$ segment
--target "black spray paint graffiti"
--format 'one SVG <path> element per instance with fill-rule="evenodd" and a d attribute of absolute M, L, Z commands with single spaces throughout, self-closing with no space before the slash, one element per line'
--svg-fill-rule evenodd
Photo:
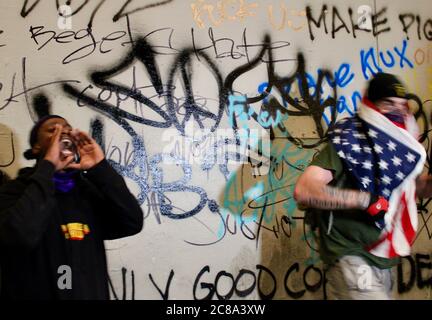
<path fill-rule="evenodd" d="M 38 51 L 42 50 L 49 45 L 56 45 L 61 46 L 68 45 L 72 43 L 85 43 L 81 47 L 74 49 L 62 59 L 62 64 L 67 64 L 78 61 L 97 53 L 102 54 L 110 53 L 117 46 L 124 46 L 130 44 L 130 40 L 125 41 L 120 43 L 120 40 L 129 35 L 129 39 L 131 39 L 131 33 L 129 25 L 129 19 L 126 19 L 127 25 L 127 31 L 121 30 L 115 31 L 103 36 L 97 40 L 91 27 L 89 27 L 75 31 L 69 30 L 59 32 L 56 30 L 46 29 L 46 27 L 42 25 L 30 26 L 29 31 L 30 37 L 37 46 Z"/>
<path fill-rule="evenodd" d="M 315 293 L 322 290 L 322 297 L 325 298 L 325 273 L 320 267 L 313 265 L 303 268 L 297 261 L 288 267 L 283 275 L 283 280 L 277 278 L 276 274 L 264 265 L 257 264 L 254 269 L 241 268 L 238 272 L 232 273 L 224 270 L 220 270 L 214 275 L 209 265 L 205 266 L 196 274 L 191 293 L 194 300 L 210 300 L 214 299 L 223 300 L 229 300 L 235 298 L 245 298 L 251 295 L 256 290 L 260 299 L 265 300 L 272 300 L 280 289 L 288 297 L 294 299 L 301 299 L 308 293 Z M 176 283 L 175 271 L 171 269 L 166 281 L 157 283 L 152 274 L 148 275 L 151 283 L 160 295 L 163 300 L 169 300 L 171 286 Z M 123 297 L 126 297 L 126 284 L 125 279 L 126 269 L 123 268 Z M 222 283 L 224 284 L 224 289 L 221 289 Z M 117 293 L 114 297 L 117 299 Z"/>
<path fill-rule="evenodd" d="M 130 275 L 130 288 L 129 286 L 127 273 L 128 275 L 128 269 L 123 267 L 121 270 L 122 275 L 121 280 L 122 278 L 122 294 L 120 298 L 119 295 L 114 286 L 110 277 L 108 277 L 108 283 L 111 294 L 111 299 L 116 300 L 135 300 L 135 275 L 133 270 L 131 270 Z M 130 291 L 130 295 L 128 298 L 128 291 Z"/>
<path fill-rule="evenodd" d="M 212 299 L 227 300 L 238 297 L 242 298 L 249 297 L 256 289 L 260 299 L 269 300 L 274 298 L 278 290 L 282 290 L 291 299 L 301 299 L 308 293 L 315 293 L 321 290 L 323 300 L 327 297 L 325 288 L 326 280 L 325 273 L 320 266 L 310 265 L 303 268 L 300 263 L 296 262 L 289 265 L 284 273 L 282 282 L 277 277 L 273 271 L 261 264 L 256 264 L 256 270 L 241 268 L 236 274 L 223 270 L 214 275 L 209 265 L 204 266 L 197 274 L 191 292 L 194 300 L 208 300 Z M 397 292 L 404 295 L 416 288 L 421 290 L 432 287 L 432 254 L 416 253 L 415 255 L 403 257 L 397 267 Z M 151 273 L 149 279 L 163 300 L 169 300 L 170 289 L 176 279 L 174 270 L 170 270 L 167 280 L 163 283 L 157 283 Z M 126 268 L 122 268 L 122 300 L 128 299 L 128 291 L 131 299 L 135 299 L 135 289 L 134 272 L 131 270 L 129 282 Z M 109 283 L 114 299 L 120 299 L 119 294 L 115 291 L 111 279 Z M 219 283 L 225 283 L 223 291 Z M 231 285 L 226 286 L 227 282 Z M 261 281 L 265 278 L 265 282 Z"/>
<path fill-rule="evenodd" d="M 97 99 L 92 99 L 96 105 L 92 107 L 103 113 L 107 113 L 116 118 L 128 120 L 145 125 L 158 128 L 168 128 L 174 125 L 181 134 L 185 133 L 185 125 L 192 117 L 200 127 L 204 128 L 204 121 L 209 120 L 211 131 L 215 130 L 218 126 L 223 114 L 226 93 L 223 87 L 222 77 L 213 62 L 204 54 L 200 52 L 201 63 L 206 65 L 212 72 L 219 91 L 219 101 L 216 113 L 211 112 L 203 108 L 196 102 L 192 91 L 191 74 L 191 58 L 195 53 L 191 50 L 186 50 L 180 53 L 169 72 L 169 79 L 166 84 L 163 84 L 157 63 L 151 47 L 145 39 L 139 39 L 136 43 L 131 53 L 118 65 L 106 71 L 92 73 L 91 78 L 97 87 L 101 89 Z M 144 65 L 151 80 L 151 85 L 155 90 L 158 96 L 166 99 L 166 103 L 160 106 L 142 94 L 135 84 L 130 88 L 124 86 L 108 80 L 110 78 L 132 66 L 137 59 Z M 158 121 L 135 115 L 121 109 L 121 104 L 129 99 L 133 100 L 136 106 L 148 108 L 160 117 Z M 84 106 L 83 102 L 90 104 L 87 92 L 94 88 L 92 84 L 80 91 L 75 87 L 67 85 L 63 89 L 77 98 L 79 106 Z M 175 88 L 174 83 L 176 76 L 180 77 L 183 83 L 185 101 L 178 101 L 175 97 L 174 92 Z M 115 94 L 115 105 L 110 105 L 105 102 Z M 179 117 L 181 107 L 184 117 Z"/>
<path fill-rule="evenodd" d="M 3 152 L 7 149 L 9 149 L 7 153 L 8 154 L 10 159 L 6 159 L 9 161 L 1 162 L 0 163 L 0 168 L 4 168 L 8 167 L 13 164 L 16 158 L 16 149 L 14 141 L 14 135 L 12 131 L 8 132 L 8 133 L 10 137 L 9 137 L 7 145 L 0 145 L 0 149 L 1 148 Z M 6 176 L 1 174 L 0 174 L 0 180 Z M 6 135 L 6 132 L 2 134 Z"/>
<path fill-rule="evenodd" d="M 406 13 L 404 14 L 400 14 L 399 16 L 399 20 L 401 21 L 403 28 L 403 32 L 407 33 L 406 34 L 407 40 L 410 39 L 409 34 L 409 32 L 412 26 L 413 26 L 415 22 L 417 25 L 416 32 L 418 40 L 422 40 L 422 31 L 424 36 L 426 40 L 432 41 L 432 19 L 430 18 L 426 20 L 423 24 L 423 28 L 422 25 L 422 19 L 420 15 L 415 15 L 412 13 Z"/>
<path fill-rule="evenodd" d="M 332 5 L 331 12 L 331 37 L 334 39 L 339 31 L 343 29 L 346 34 L 352 34 L 353 38 L 357 38 L 356 32 L 360 31 L 367 32 L 371 32 L 369 29 L 360 27 L 358 22 L 354 21 L 352 8 L 347 8 L 349 24 L 345 21 L 348 19 L 344 20 L 336 7 Z M 328 21 L 327 17 L 330 16 L 327 5 L 323 4 L 318 20 L 313 17 L 312 7 L 308 6 L 306 8 L 306 15 L 308 23 L 309 34 L 311 40 L 315 40 L 315 35 L 313 31 L 313 26 L 320 28 L 324 26 L 325 35 L 329 33 L 328 28 Z M 375 14 L 366 17 L 364 18 L 370 19 L 372 27 L 372 36 L 377 37 L 380 33 L 390 32 L 391 28 L 388 24 L 388 19 L 381 16 L 386 14 L 387 8 L 383 8 Z"/>
<path fill-rule="evenodd" d="M 265 300 L 272 300 L 280 289 L 288 297 L 294 299 L 301 299 L 308 293 L 314 293 L 322 291 L 322 299 L 327 299 L 325 271 L 316 265 L 310 265 L 303 268 L 300 263 L 294 262 L 288 266 L 283 276 L 283 281 L 279 280 L 273 271 L 261 264 L 257 264 L 255 270 L 243 268 L 236 273 L 221 270 L 214 274 L 209 265 L 204 266 L 196 275 L 191 292 L 194 300 L 209 300 L 213 299 L 228 300 L 235 298 L 245 298 L 249 296 L 256 290 L 260 299 Z M 421 289 L 432 288 L 432 258 L 431 254 L 418 253 L 411 256 L 403 257 L 397 268 L 397 293 L 405 294 L 416 288 Z M 130 271 L 130 279 L 127 277 L 127 268 L 122 268 L 122 276 L 121 297 L 115 289 L 111 279 L 109 285 L 114 299 L 118 300 L 135 299 L 135 282 L 134 271 Z M 152 274 L 148 275 L 151 283 L 160 295 L 162 300 L 169 300 L 171 286 L 176 283 L 175 271 L 171 269 L 165 282 L 157 282 Z M 224 289 L 222 291 L 220 283 L 225 283 Z"/>
<path fill-rule="evenodd" d="M 208 127 L 212 131 L 218 127 L 224 112 L 227 99 L 228 91 L 233 92 L 233 85 L 237 78 L 262 61 L 268 63 L 269 88 L 274 87 L 282 91 L 284 99 L 297 108 L 294 112 L 274 103 L 269 108 L 264 102 L 263 107 L 272 112 L 276 109 L 291 115 L 312 116 L 316 123 L 321 140 L 310 147 L 317 145 L 325 138 L 325 133 L 321 125 L 322 112 L 328 106 L 334 105 L 334 99 L 330 98 L 322 102 L 318 88 L 312 96 L 309 91 L 305 71 L 305 64 L 302 55 L 298 56 L 298 67 L 292 76 L 283 78 L 276 76 L 272 59 L 272 47 L 269 36 L 266 36 L 260 54 L 250 63 L 231 72 L 224 82 L 215 65 L 205 53 L 190 49 L 180 52 L 169 71 L 167 84 L 164 83 L 160 74 L 156 58 L 151 47 L 145 39 L 138 39 L 129 55 L 116 66 L 105 71 L 94 72 L 90 76 L 95 85 L 89 85 L 82 90 L 68 84 L 63 86 L 65 92 L 77 99 L 78 107 L 87 106 L 111 119 L 123 128 L 132 138 L 132 150 L 123 157 L 118 146 L 110 155 L 117 154 L 119 162 L 113 164 L 124 176 L 133 180 L 140 188 L 138 199 L 142 205 L 147 199 L 147 206 L 154 211 L 159 222 L 159 214 L 174 219 L 181 219 L 194 216 L 207 205 L 212 213 L 218 213 L 218 204 L 213 200 L 207 199 L 207 193 L 201 188 L 187 185 L 191 178 L 191 167 L 182 159 L 175 159 L 183 172 L 183 178 L 175 182 L 169 183 L 164 182 L 163 172 L 159 166 L 165 159 L 173 159 L 172 155 L 158 154 L 148 158 L 143 140 L 126 120 L 147 126 L 158 128 L 175 127 L 181 135 L 185 135 L 185 124 L 192 119 L 201 128 Z M 200 64 L 206 66 L 212 73 L 218 89 L 219 98 L 216 104 L 216 112 L 212 112 L 207 108 L 200 106 L 192 90 L 192 57 L 198 57 Z M 153 96 L 142 95 L 141 88 L 137 84 L 135 76 L 135 67 L 133 67 L 133 83 L 130 88 L 109 79 L 131 67 L 137 60 L 144 65 L 151 82 L 151 86 L 157 93 Z M 191 192 L 199 195 L 199 201 L 193 210 L 186 211 L 174 205 L 164 193 L 168 192 Z M 300 101 L 292 97 L 282 89 L 300 78 L 303 96 Z M 181 79 L 185 98 L 180 100 L 174 96 L 176 78 Z M 141 115 L 129 112 L 122 108 L 125 102 L 130 99 L 134 102 L 136 111 L 141 108 Z M 243 224 L 240 228 L 250 239 L 258 239 L 259 233 L 255 235 Z M 277 222 L 276 236 L 290 222 L 282 220 Z M 305 145 L 302 141 L 287 134 L 287 138 L 293 140 L 299 145 Z M 321 87 L 322 80 L 327 73 L 322 72 L 319 78 L 317 88 Z M 227 174 L 226 164 L 220 164 L 221 173 Z M 96 97 L 89 94 L 96 87 L 100 90 Z M 154 96 L 165 102 L 161 105 L 152 101 Z M 226 232 L 230 232 L 228 222 L 222 219 Z M 251 99 L 250 103 L 266 99 L 264 94 L 258 99 Z M 149 110 L 153 113 L 153 119 L 145 117 Z M 268 59 L 264 61 L 264 55 L 268 51 Z M 332 122 L 337 115 L 333 111 Z M 101 131 L 101 123 L 98 123 L 99 129 L 94 131 Z M 125 158 L 124 163 L 120 164 L 121 158 Z M 280 124 L 281 129 L 287 129 Z M 154 120 L 156 114 L 159 119 Z"/>
<path fill-rule="evenodd" d="M 313 119 L 319 138 L 317 142 L 308 143 L 292 135 L 281 121 L 277 124 L 278 130 L 286 134 L 282 137 L 275 137 L 271 128 L 271 138 L 284 138 L 303 148 L 314 148 L 326 140 L 326 130 L 322 125 L 323 111 L 329 106 L 331 111 L 330 127 L 335 121 L 338 114 L 334 104 L 337 99 L 336 87 L 332 88 L 333 96 L 325 100 L 321 97 L 323 78 L 333 79 L 333 74 L 327 71 L 319 72 L 316 89 L 311 93 L 306 72 L 305 59 L 300 53 L 295 61 L 297 65 L 292 75 L 283 77 L 276 74 L 273 53 L 274 46 L 270 40 L 270 36 L 266 36 L 258 54 L 246 64 L 232 71 L 224 80 L 212 60 L 203 52 L 198 51 L 194 48 L 179 52 L 168 72 L 168 81 L 164 81 L 160 73 L 154 49 L 145 39 L 131 40 L 134 45 L 132 51 L 117 65 L 104 71 L 93 72 L 90 76 L 94 84 L 89 85 L 83 89 L 67 84 L 63 85 L 64 91 L 76 99 L 79 107 L 87 106 L 111 119 L 126 131 L 133 141 L 127 143 L 124 155 L 120 147 L 105 144 L 109 159 L 117 158 L 113 165 L 119 171 L 138 185 L 140 191 L 137 197 L 141 204 L 147 201 L 147 217 L 153 212 L 159 224 L 161 215 L 173 219 L 182 219 L 194 217 L 207 206 L 212 213 L 219 215 L 224 230 L 216 241 L 207 243 L 187 242 L 193 245 L 211 245 L 221 240 L 228 234 L 233 234 L 240 230 L 245 237 L 252 240 L 258 239 L 262 230 L 273 232 L 277 238 L 281 233 L 289 237 L 291 222 L 287 217 L 277 221 L 273 227 L 265 226 L 260 220 L 269 204 L 261 207 L 262 213 L 255 222 L 258 226 L 258 231 L 254 232 L 245 222 L 236 223 L 221 215 L 217 202 L 208 198 L 206 191 L 199 187 L 189 185 L 192 174 L 191 167 L 184 159 L 161 153 L 149 157 L 143 140 L 129 122 L 155 128 L 174 128 L 182 135 L 186 134 L 185 129 L 186 123 L 192 120 L 201 128 L 210 128 L 211 132 L 218 128 L 228 102 L 228 94 L 236 92 L 234 88 L 237 80 L 262 62 L 267 66 L 268 86 L 262 94 L 256 97 L 247 97 L 244 107 L 254 103 L 261 103 L 261 112 L 267 112 L 273 117 L 277 112 L 291 116 L 309 117 Z M 193 61 L 197 61 L 211 71 L 218 93 L 215 110 L 211 111 L 209 107 L 200 103 L 200 98 L 194 95 L 192 77 Z M 197 194 L 199 198 L 193 210 L 184 210 L 166 195 L 173 192 Z M 182 172 L 182 176 L 179 180 L 168 183 L 164 180 L 164 175 L 161 165 L 167 159 L 175 161 Z M 150 80 L 150 85 L 138 86 L 135 74 L 135 62 L 142 63 Z M 128 87 L 112 80 L 114 76 L 132 68 L 132 85 Z M 183 98 L 178 98 L 174 95 L 176 79 L 180 79 L 183 91 Z M 282 105 L 276 99 L 270 98 L 269 91 L 277 89 L 286 104 Z M 295 98 L 287 88 L 297 82 L 299 87 L 299 96 Z M 127 111 L 124 105 L 128 100 L 134 103 L 135 113 Z M 151 95 L 143 94 L 141 90 L 151 88 L 156 92 Z M 223 174 L 228 175 L 227 166 L 223 164 L 218 166 Z M 94 132 L 103 132 L 103 126 L 99 120 Z M 256 122 L 259 115 L 252 113 L 252 117 Z M 104 134 L 99 133 L 100 141 Z M 234 122 L 234 129 L 238 128 Z"/>
<path fill-rule="evenodd" d="M 6 46 L 5 44 L 0 44 L 0 48 Z M 2 30 L 0 30 L 0 35 L 4 33 L 4 31 Z"/>
<path fill-rule="evenodd" d="M 400 265 L 399 263 L 397 270 L 398 294 L 406 293 L 412 290 L 415 286 L 419 289 L 432 288 L 432 267 L 431 254 L 426 254 L 418 253 L 413 256 L 402 257 Z"/>
<path fill-rule="evenodd" d="M 17 73 L 15 72 L 12 77 L 10 87 L 10 93 L 8 98 L 4 99 L 4 103 L 0 105 L 0 111 L 6 108 L 12 103 L 21 103 L 16 99 L 24 95 L 27 108 L 30 116 L 33 121 L 37 121 L 37 116 L 34 111 L 31 105 L 30 100 L 30 93 L 32 93 L 48 86 L 50 86 L 67 83 L 80 83 L 80 81 L 74 80 L 64 80 L 52 81 L 45 83 L 40 84 L 29 87 L 27 85 L 27 57 L 22 58 L 20 83 L 17 85 L 16 83 Z M 0 92 L 5 89 L 4 85 L 0 83 Z M 16 90 L 20 90 L 17 94 Z"/>
<path fill-rule="evenodd" d="M 217 236 L 217 240 L 210 242 L 194 242 L 189 240 L 185 240 L 186 243 L 195 246 L 208 246 L 216 244 L 229 236 L 233 236 L 239 234 L 248 240 L 255 241 L 258 248 L 261 235 L 265 232 L 270 233 L 275 239 L 284 238 L 291 239 L 295 226 L 293 221 L 301 221 L 303 224 L 303 232 L 306 243 L 311 250 L 317 251 L 309 239 L 308 231 L 303 217 L 298 216 L 290 217 L 283 215 L 279 217 L 275 216 L 271 221 L 263 221 L 266 216 L 266 212 L 271 206 L 276 204 L 266 203 L 267 199 L 265 194 L 258 196 L 265 198 L 264 204 L 257 206 L 253 206 L 254 199 L 249 202 L 244 210 L 234 216 L 229 214 L 224 216 L 221 212 L 218 204 L 214 200 L 209 200 L 208 206 L 211 212 L 218 216 L 219 232 Z M 259 210 L 255 218 L 251 221 L 249 210 Z M 266 193 L 276 192 L 279 190 L 271 190 Z M 289 199 L 285 199 L 278 202 L 285 201 Z"/>
<path fill-rule="evenodd" d="M 306 148 L 313 148 L 321 144 L 326 138 L 326 131 L 322 125 L 324 111 L 327 107 L 331 107 L 331 119 L 328 127 L 332 126 L 336 120 L 337 116 L 337 111 L 335 107 L 337 99 L 336 87 L 332 88 L 333 96 L 326 99 L 321 99 L 323 80 L 325 76 L 329 79 L 333 79 L 333 75 L 327 71 L 323 71 L 319 73 L 316 87 L 313 94 L 310 93 L 310 88 L 305 69 L 305 60 L 303 54 L 298 54 L 297 59 L 297 69 L 289 76 L 282 77 L 276 74 L 270 42 L 270 36 L 266 35 L 264 42 L 267 45 L 263 47 L 259 54 L 247 64 L 239 67 L 231 72 L 227 77 L 225 81 L 225 86 L 230 93 L 235 93 L 234 85 L 237 79 L 260 64 L 266 52 L 268 56 L 267 70 L 268 84 L 264 92 L 255 97 L 247 97 L 244 105 L 245 109 L 244 112 L 248 115 L 247 105 L 262 102 L 260 113 L 264 112 L 270 115 L 271 118 L 276 119 L 278 111 L 282 115 L 306 117 L 311 117 L 314 121 L 316 130 L 320 138 L 318 142 L 309 144 L 302 140 L 293 136 L 282 122 L 277 123 L 277 127 L 285 135 L 282 137 L 297 145 Z M 266 101 L 272 89 L 276 89 L 284 101 L 287 101 L 288 106 L 284 106 L 273 97 Z M 286 88 L 290 88 L 299 81 L 300 93 L 300 97 L 293 97 Z M 275 139 L 274 128 L 270 126 L 270 138 Z M 251 117 L 258 122 L 259 114 L 252 113 Z"/>
<path fill-rule="evenodd" d="M 315 29 L 324 29 L 325 34 L 331 34 L 332 39 L 335 39 L 337 34 L 341 31 L 346 35 L 352 35 L 353 38 L 357 38 L 357 33 L 361 31 L 369 33 L 374 37 L 384 33 L 389 33 L 392 29 L 391 24 L 387 16 L 387 7 L 380 8 L 376 13 L 372 14 L 372 7 L 369 12 L 365 12 L 361 17 L 354 17 L 354 10 L 350 6 L 347 10 L 348 15 L 344 17 L 339 11 L 336 6 L 332 6 L 330 11 L 325 3 L 318 14 L 315 15 L 311 6 L 306 6 L 306 15 L 310 39 L 313 41 L 316 37 Z M 418 40 L 422 40 L 424 36 L 427 41 L 432 41 L 432 18 L 423 19 L 419 14 L 409 13 L 402 13 L 398 15 L 402 30 L 409 40 L 409 33 L 411 29 L 415 29 Z M 329 23 L 328 19 L 331 19 L 331 31 L 328 25 Z M 370 27 L 362 27 L 362 21 L 365 26 Z M 368 23 L 364 23 L 365 19 Z M 396 27 L 394 23 L 393 28 Z"/>
<path fill-rule="evenodd" d="M 125 21 L 126 26 L 99 38 L 98 39 L 94 28 L 90 27 L 80 29 L 76 31 L 71 30 L 61 31 L 47 27 L 43 25 L 31 25 L 29 29 L 30 38 L 35 42 L 37 51 L 43 50 L 48 46 L 67 47 L 76 44 L 81 45 L 71 50 L 62 60 L 63 64 L 79 61 L 92 55 L 99 54 L 107 54 L 119 47 L 129 46 L 133 44 L 133 38 L 130 18 L 127 15 Z M 210 27 L 207 32 L 199 32 L 200 44 L 199 46 L 196 39 L 197 35 L 195 29 L 192 28 L 190 32 L 190 40 L 191 46 L 190 50 L 193 50 L 197 59 L 200 60 L 200 53 L 205 53 L 215 59 L 224 59 L 228 58 L 236 60 L 245 58 L 249 61 L 255 50 L 259 50 L 269 45 L 258 42 L 250 42 L 247 35 L 247 30 L 245 27 L 240 35 L 241 41 L 237 42 L 233 38 L 219 35 Z M 153 53 L 157 54 L 178 56 L 180 52 L 185 51 L 181 48 L 178 48 L 174 45 L 176 33 L 174 28 L 167 28 L 156 29 L 142 35 L 142 39 L 155 41 L 152 47 Z M 283 54 L 284 48 L 290 47 L 290 43 L 286 41 L 276 41 L 270 45 L 273 50 Z M 286 56 L 278 59 L 279 62 L 296 60 Z"/>
<path fill-rule="evenodd" d="M 120 64 L 109 70 L 91 73 L 91 79 L 101 91 L 97 98 L 91 96 L 86 92 L 92 89 L 93 85 L 87 86 L 83 91 L 67 84 L 63 87 L 65 92 L 76 98 L 78 106 L 86 105 L 111 119 L 126 131 L 131 136 L 133 151 L 127 164 L 113 163 L 114 167 L 126 177 L 130 178 L 138 184 L 140 192 L 137 198 L 141 204 L 147 199 L 150 207 L 159 206 L 161 214 L 173 219 L 181 219 L 193 216 L 202 210 L 207 202 L 207 194 L 202 188 L 187 185 L 191 178 L 191 166 L 184 160 L 168 154 L 157 154 L 148 158 L 143 140 L 126 120 L 148 126 L 159 128 L 167 128 L 173 126 L 182 134 L 184 134 L 185 123 L 192 118 L 202 129 L 207 119 L 213 131 L 218 125 L 223 114 L 224 105 L 222 79 L 213 63 L 204 54 L 200 54 L 201 59 L 214 73 L 221 97 L 217 112 L 213 113 L 199 106 L 192 93 L 189 70 L 190 58 L 193 52 L 189 50 L 181 53 L 170 71 L 170 78 L 167 84 L 163 84 L 154 55 L 151 48 L 145 40 L 137 40 L 131 53 Z M 159 97 L 165 98 L 166 102 L 163 106 L 159 106 L 148 97 L 144 96 L 134 83 L 130 89 L 108 79 L 131 66 L 137 60 L 144 64 L 152 86 Z M 175 206 L 165 194 L 168 192 L 189 192 L 199 195 L 198 204 L 191 210 L 187 211 Z M 183 173 L 183 177 L 177 181 L 166 183 L 160 165 L 165 160 L 175 161 Z M 158 115 L 158 120 L 149 119 L 143 115 L 149 111 L 142 112 L 142 116 L 131 113 L 121 108 L 123 102 L 129 99 L 133 100 L 137 107 L 152 111 L 154 115 Z M 180 107 L 173 93 L 175 76 L 179 76 L 183 83 L 185 100 Z M 107 101 L 113 94 L 115 98 L 115 105 L 111 104 Z M 184 109 L 184 114 L 180 117 L 179 108 Z"/>
<path fill-rule="evenodd" d="M 174 125 L 183 136 L 185 132 L 185 125 L 191 118 L 197 123 L 199 128 L 209 128 L 213 132 L 218 126 L 224 111 L 226 92 L 224 88 L 222 78 L 215 65 L 206 54 L 195 48 L 180 52 L 169 72 L 167 84 L 163 84 L 152 48 L 144 39 L 137 40 L 133 49 L 126 59 L 117 66 L 107 71 L 93 73 L 91 76 L 97 87 L 101 89 L 96 100 L 99 104 L 97 109 L 108 112 L 115 111 L 118 116 L 142 124 L 160 128 L 167 128 Z M 219 91 L 219 98 L 217 102 L 216 112 L 210 112 L 203 103 L 208 99 L 197 97 L 192 93 L 191 70 L 191 64 L 194 57 L 212 72 Z M 134 62 L 137 57 L 145 66 L 151 79 L 151 87 L 155 89 L 157 95 L 151 96 L 145 96 L 139 91 L 144 87 L 136 87 L 135 68 L 134 66 L 133 86 L 129 88 L 111 82 L 106 79 L 130 67 Z M 127 112 L 119 108 L 127 99 L 133 99 L 136 109 L 146 107 L 157 113 L 161 117 L 160 121 L 150 120 Z M 69 92 L 78 97 L 78 106 L 83 106 L 88 102 L 83 103 L 87 95 L 94 87 L 90 84 L 78 94 L 77 89 L 70 86 L 65 86 L 65 91 Z M 173 80 L 177 77 L 183 82 L 184 98 L 178 100 L 173 93 L 175 89 Z M 116 101 L 112 107 L 105 103 L 114 93 Z M 154 97 L 165 100 L 164 105 L 158 105 L 153 102 Z M 228 172 L 225 164 L 220 164 L 220 169 L 226 177 Z M 224 142 L 237 145 L 240 141 L 234 140 Z M 238 155 L 229 154 L 227 160 L 238 157 Z"/>
<path fill-rule="evenodd" d="M 174 0 L 155 1 L 144 6 L 133 7 L 134 3 L 135 5 L 140 1 L 132 0 L 124 0 L 124 1 L 120 8 L 112 18 L 113 22 L 115 22 L 124 17 L 130 15 L 149 9 L 166 5 L 173 2 Z M 88 0 L 83 0 L 78 2 L 78 5 L 74 6 L 77 2 L 70 0 L 62 1 L 56 0 L 55 3 L 52 0 L 53 6 L 53 12 L 59 13 L 60 17 L 63 15 L 59 11 L 61 5 L 67 5 L 72 7 L 72 11 L 70 16 L 74 16 L 83 10 L 91 2 Z M 39 4 L 40 0 L 35 0 L 29 7 L 29 0 L 25 0 L 22 7 L 20 14 L 25 19 Z M 100 0 L 98 4 L 94 8 L 91 14 L 89 21 L 88 26 L 91 27 L 96 16 L 98 12 L 107 0 Z M 91 1 L 92 4 L 96 3 L 96 1 Z"/>

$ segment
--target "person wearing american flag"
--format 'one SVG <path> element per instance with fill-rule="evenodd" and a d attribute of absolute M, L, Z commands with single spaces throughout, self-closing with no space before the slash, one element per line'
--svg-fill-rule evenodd
<path fill-rule="evenodd" d="M 328 142 L 312 161 L 299 178 L 295 186 L 294 197 L 299 207 L 306 210 L 305 217 L 318 232 L 320 258 L 324 262 L 327 283 L 326 292 L 328 299 L 392 299 L 392 267 L 398 264 L 401 256 L 409 256 L 415 237 L 418 224 L 416 198 L 432 197 L 432 178 L 427 173 L 423 173 L 426 156 L 425 148 L 418 142 L 419 129 L 413 115 L 408 106 L 408 94 L 406 88 L 396 76 L 386 73 L 378 73 L 368 83 L 366 93 L 358 110 L 354 116 L 340 120 L 330 129 Z"/>

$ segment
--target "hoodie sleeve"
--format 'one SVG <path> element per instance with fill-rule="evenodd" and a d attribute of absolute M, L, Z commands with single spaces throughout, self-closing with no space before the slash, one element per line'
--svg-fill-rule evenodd
<path fill-rule="evenodd" d="M 103 236 L 104 240 L 116 239 L 133 235 L 138 233 L 142 230 L 143 224 L 143 213 L 139 204 L 135 197 L 129 190 L 123 178 L 111 167 L 106 159 L 104 159 L 94 167 L 84 173 L 84 176 L 94 185 L 102 196 L 98 204 L 98 220 L 102 227 Z"/>
<path fill-rule="evenodd" d="M 22 246 L 30 248 L 34 247 L 39 243 L 48 224 L 49 219 L 55 207 L 55 193 L 54 184 L 52 179 L 55 169 L 54 165 L 50 161 L 43 160 L 37 165 L 36 169 L 26 182 L 14 180 L 4 185 L 0 188 L 0 246 Z"/>

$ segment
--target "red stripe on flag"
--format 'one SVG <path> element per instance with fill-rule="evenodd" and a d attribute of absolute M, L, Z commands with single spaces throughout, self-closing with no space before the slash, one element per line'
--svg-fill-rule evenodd
<path fill-rule="evenodd" d="M 393 258 L 398 256 L 399 255 L 395 252 L 393 244 L 393 232 L 389 232 L 387 236 L 387 240 L 389 241 L 389 247 L 388 258 Z"/>
<path fill-rule="evenodd" d="M 401 219 L 401 223 L 403 231 L 408 243 L 411 245 L 415 237 L 416 232 L 415 231 L 412 225 L 407 205 L 406 197 L 405 193 L 402 194 L 401 201 L 403 206 L 403 210 Z"/>
<path fill-rule="evenodd" d="M 388 237 L 388 235 L 385 237 L 383 237 L 376 242 L 371 244 L 372 245 L 366 246 L 366 250 L 369 252 L 373 250 L 379 246 L 383 244 L 383 242 L 387 241 Z"/>

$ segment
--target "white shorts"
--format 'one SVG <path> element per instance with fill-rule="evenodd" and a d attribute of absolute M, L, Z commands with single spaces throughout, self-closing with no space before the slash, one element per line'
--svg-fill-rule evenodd
<path fill-rule="evenodd" d="M 332 300 L 392 300 L 392 290 L 393 284 L 392 269 L 382 269 L 369 265 L 364 259 L 359 256 L 345 256 L 340 259 L 326 271 L 326 277 L 327 281 L 326 286 L 327 299 Z"/>

